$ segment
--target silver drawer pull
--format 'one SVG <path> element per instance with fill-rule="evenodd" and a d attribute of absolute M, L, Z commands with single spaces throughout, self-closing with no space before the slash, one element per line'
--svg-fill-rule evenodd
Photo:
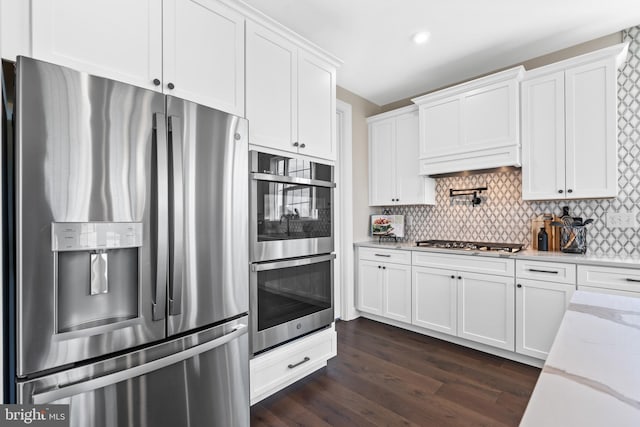
<path fill-rule="evenodd" d="M 377 254 L 376 252 L 375 256 L 382 257 L 386 257 L 388 258 L 392 256 L 389 254 Z"/>
<path fill-rule="evenodd" d="M 544 273 L 553 274 L 557 274 L 560 272 L 556 271 L 543 270 L 535 269 L 527 269 L 527 271 L 534 272 Z"/>
<path fill-rule="evenodd" d="M 301 365 L 311 360 L 310 359 L 309 357 L 303 357 L 305 358 L 301 361 L 297 363 L 293 364 L 289 364 L 288 367 L 290 369 L 296 368 L 296 367 Z"/>
<path fill-rule="evenodd" d="M 640 283 L 640 279 L 628 278 L 626 278 L 626 281 L 631 282 L 635 282 Z"/>

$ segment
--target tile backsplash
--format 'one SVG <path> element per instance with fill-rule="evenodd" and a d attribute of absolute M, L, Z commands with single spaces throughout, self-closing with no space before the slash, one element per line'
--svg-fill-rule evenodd
<path fill-rule="evenodd" d="M 629 55 L 618 73 L 619 182 L 619 195 L 616 199 L 596 200 L 543 201 L 530 202 L 521 200 L 521 173 L 519 169 L 510 169 L 498 172 L 441 178 L 436 180 L 436 206 L 410 206 L 388 207 L 392 213 L 411 216 L 411 225 L 406 225 L 404 242 L 426 239 L 445 239 L 512 242 L 517 243 L 523 242 L 529 247 L 531 238 L 531 219 L 542 213 L 562 214 L 562 206 L 569 206 L 571 215 L 585 218 L 593 218 L 594 222 L 588 231 L 588 253 L 604 255 L 640 255 L 640 230 L 633 228 L 608 228 L 606 224 L 606 213 L 635 211 L 640 224 L 640 110 L 640 25 L 623 31 L 623 41 L 630 41 Z M 472 208 L 469 197 L 449 198 L 449 188 L 470 188 L 487 186 L 488 190 L 481 194 L 482 204 Z"/>

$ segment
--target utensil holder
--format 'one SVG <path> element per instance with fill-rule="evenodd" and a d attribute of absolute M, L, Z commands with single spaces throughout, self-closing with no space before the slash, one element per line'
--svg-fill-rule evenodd
<path fill-rule="evenodd" d="M 560 241 L 561 251 L 566 253 L 585 254 L 587 249 L 586 237 L 587 237 L 586 227 L 582 226 L 566 226 L 561 229 L 561 237 Z"/>

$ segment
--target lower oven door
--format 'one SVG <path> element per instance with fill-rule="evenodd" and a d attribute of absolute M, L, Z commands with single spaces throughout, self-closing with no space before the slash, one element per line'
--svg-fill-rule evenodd
<path fill-rule="evenodd" d="M 18 404 L 69 404 L 70 427 L 106 427 L 249 426 L 248 328 L 246 316 L 187 336 L 84 366 L 63 371 L 17 384 Z"/>
<path fill-rule="evenodd" d="M 289 259 L 273 262 L 252 264 L 251 271 L 250 291 L 251 352 L 255 354 L 331 324 L 334 319 L 333 298 L 334 254 Z"/>

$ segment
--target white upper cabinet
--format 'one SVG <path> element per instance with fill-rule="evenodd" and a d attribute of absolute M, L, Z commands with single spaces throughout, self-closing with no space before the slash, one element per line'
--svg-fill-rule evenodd
<path fill-rule="evenodd" d="M 299 50 L 298 61 L 298 132 L 299 152 L 306 155 L 328 159 L 336 159 L 336 72 L 336 68 L 304 50 Z"/>
<path fill-rule="evenodd" d="M 244 116 L 244 17 L 216 0 L 156 0 L 140 1 L 110 0 L 32 0 L 32 33 L 33 57 L 182 98 L 237 115 Z"/>
<path fill-rule="evenodd" d="M 310 52 L 274 31 L 254 22 L 246 21 L 246 109 L 249 122 L 249 143 L 256 145 L 331 160 L 336 159 L 335 110 L 336 64 Z"/>
<path fill-rule="evenodd" d="M 246 107 L 247 117 L 250 121 L 249 132 L 249 139 L 250 143 L 288 151 L 297 151 L 293 145 L 297 138 L 297 48 L 292 42 L 253 22 L 247 20 L 246 27 L 246 94 L 247 100 Z"/>
<path fill-rule="evenodd" d="M 419 175 L 419 166 L 416 160 L 419 152 L 419 126 L 418 111 L 414 105 L 368 118 L 369 130 L 369 205 L 374 206 L 428 204 L 435 204 L 435 180 Z"/>
<path fill-rule="evenodd" d="M 519 82 L 524 72 L 523 66 L 511 69 L 422 96 L 411 100 L 419 106 L 420 118 L 420 152 L 419 170 L 421 174 L 428 175 L 507 166 L 520 166 L 519 109 Z"/>
<path fill-rule="evenodd" d="M 617 69 L 626 56 L 628 45 L 621 44 L 527 72 L 521 85 L 522 99 L 522 146 L 523 154 L 522 177 L 522 200 L 543 200 L 615 197 L 618 193 L 617 176 Z"/>
<path fill-rule="evenodd" d="M 523 81 L 521 86 L 522 100 L 523 167 L 522 172 L 523 199 L 564 198 L 565 178 L 565 149 L 564 140 L 565 136 L 564 119 L 564 72 L 561 71 L 550 75 Z M 563 189 L 562 193 L 558 193 L 559 189 Z"/>
<path fill-rule="evenodd" d="M 161 84 L 162 76 L 162 0 L 137 1 L 121 0 L 32 0 L 32 53 L 35 58 L 66 66 L 93 74 L 133 84 L 147 89 L 160 90 L 159 86 L 153 85 L 156 79 Z"/>
<path fill-rule="evenodd" d="M 566 198 L 587 198 L 616 197 L 618 192 L 617 143 L 617 67 L 613 58 L 568 69 L 565 74 L 566 142 Z"/>
<path fill-rule="evenodd" d="M 214 0 L 164 0 L 163 60 L 164 68 L 164 92 L 185 99 L 244 117 L 244 16 Z M 170 83 L 174 89 L 168 88 Z"/>
<path fill-rule="evenodd" d="M 396 188 L 395 181 L 395 154 L 391 146 L 393 140 L 395 140 L 395 127 L 393 121 L 387 120 L 369 124 L 369 204 L 373 206 L 377 205 L 394 204 Z"/>

